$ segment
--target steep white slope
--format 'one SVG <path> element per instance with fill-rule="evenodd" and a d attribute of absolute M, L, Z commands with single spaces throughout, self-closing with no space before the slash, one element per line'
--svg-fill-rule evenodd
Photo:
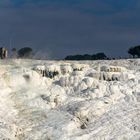
<path fill-rule="evenodd" d="M 4 60 L 0 62 L 0 139 L 5 140 L 109 140 L 113 139 L 118 140 L 139 140 L 140 138 L 140 72 L 139 68 L 140 64 L 140 60 L 97 61 L 93 61 L 65 62 L 61 61 L 57 62 L 53 61 L 22 60 Z M 115 74 L 119 75 L 118 79 L 112 77 L 112 72 L 105 72 L 100 71 L 99 67 L 104 65 L 114 68 L 116 64 L 120 69 L 120 66 L 124 66 L 123 71 L 117 72 L 115 69 Z M 42 75 L 40 71 L 44 73 L 50 72 L 53 76 L 49 77 L 49 75 Z M 57 75 L 53 74 L 57 72 Z M 103 78 L 102 76 L 107 76 Z"/>

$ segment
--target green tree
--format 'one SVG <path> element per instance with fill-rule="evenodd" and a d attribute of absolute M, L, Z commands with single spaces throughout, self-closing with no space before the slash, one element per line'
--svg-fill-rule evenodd
<path fill-rule="evenodd" d="M 137 57 L 135 56 L 140 57 L 140 46 L 135 46 L 130 48 L 129 48 L 128 52 L 131 56 L 132 55 L 133 58 Z"/>
<path fill-rule="evenodd" d="M 135 46 L 134 49 L 136 52 L 137 57 L 140 57 L 140 46 Z"/>
<path fill-rule="evenodd" d="M 32 48 L 28 47 L 23 47 L 25 48 L 21 48 L 18 52 L 18 56 L 21 58 L 31 58 L 32 56 L 32 52 L 33 52 Z"/>
<path fill-rule="evenodd" d="M 95 56 L 97 60 L 102 60 L 107 59 L 107 56 L 103 53 L 97 53 Z"/>
<path fill-rule="evenodd" d="M 83 55 L 70 55 L 65 58 L 65 60 L 102 60 L 107 59 L 107 57 L 104 53 L 100 52 L 102 53 L 99 53 L 91 55 L 87 54 Z"/>

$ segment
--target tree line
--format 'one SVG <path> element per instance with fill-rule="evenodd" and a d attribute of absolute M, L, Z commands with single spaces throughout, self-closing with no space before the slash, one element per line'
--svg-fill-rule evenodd
<path fill-rule="evenodd" d="M 12 49 L 12 57 L 15 58 L 32 58 L 33 54 L 33 49 L 29 47 L 25 47 L 23 48 L 22 48 L 18 50 L 15 48 Z"/>
<path fill-rule="evenodd" d="M 109 58 L 105 55 L 105 54 L 101 52 L 102 53 L 99 53 L 91 55 L 87 54 L 83 55 L 70 55 L 65 58 L 65 60 L 104 60 Z"/>
<path fill-rule="evenodd" d="M 108 57 L 105 53 L 101 52 L 99 53 L 94 54 L 90 55 L 89 54 L 79 55 L 81 54 L 75 55 L 69 55 L 65 57 L 65 60 L 103 60 L 112 59 Z M 15 48 L 12 49 L 12 57 L 15 58 L 32 58 L 34 56 L 33 49 L 29 47 L 25 47 L 23 48 L 22 48 L 18 50 Z M 130 47 L 127 52 L 128 52 L 129 55 L 133 58 L 140 58 L 140 45 L 132 47 Z"/>
<path fill-rule="evenodd" d="M 91 55 L 87 54 L 83 55 L 70 55 L 65 57 L 65 60 L 103 60 L 112 59 L 116 59 L 114 58 L 109 58 L 105 53 L 101 52 L 102 53 L 99 53 Z M 130 47 L 127 52 L 128 52 L 129 55 L 133 58 L 140 58 L 140 45 L 132 47 Z"/>

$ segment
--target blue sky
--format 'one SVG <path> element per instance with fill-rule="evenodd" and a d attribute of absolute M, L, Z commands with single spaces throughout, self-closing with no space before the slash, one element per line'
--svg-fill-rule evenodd
<path fill-rule="evenodd" d="M 63 58 L 67 55 L 72 54 L 83 54 L 88 53 L 92 54 L 98 52 L 104 52 L 110 56 L 127 56 L 127 49 L 132 46 L 140 44 L 139 35 L 140 37 L 140 18 L 139 14 L 140 10 L 140 2 L 137 0 L 1 0 L 0 3 L 0 45 L 8 47 L 10 49 L 13 47 L 19 48 L 29 46 L 41 54 L 50 58 Z"/>

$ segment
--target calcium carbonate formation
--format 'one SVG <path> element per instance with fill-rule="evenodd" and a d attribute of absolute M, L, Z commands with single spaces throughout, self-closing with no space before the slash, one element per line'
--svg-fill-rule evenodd
<path fill-rule="evenodd" d="M 140 138 L 140 64 L 140 60 L 126 60 L 92 61 L 74 61 L 76 62 L 54 61 L 24 60 L 2 60 L 0 63 L 0 139 L 3 140 L 139 140 Z"/>

